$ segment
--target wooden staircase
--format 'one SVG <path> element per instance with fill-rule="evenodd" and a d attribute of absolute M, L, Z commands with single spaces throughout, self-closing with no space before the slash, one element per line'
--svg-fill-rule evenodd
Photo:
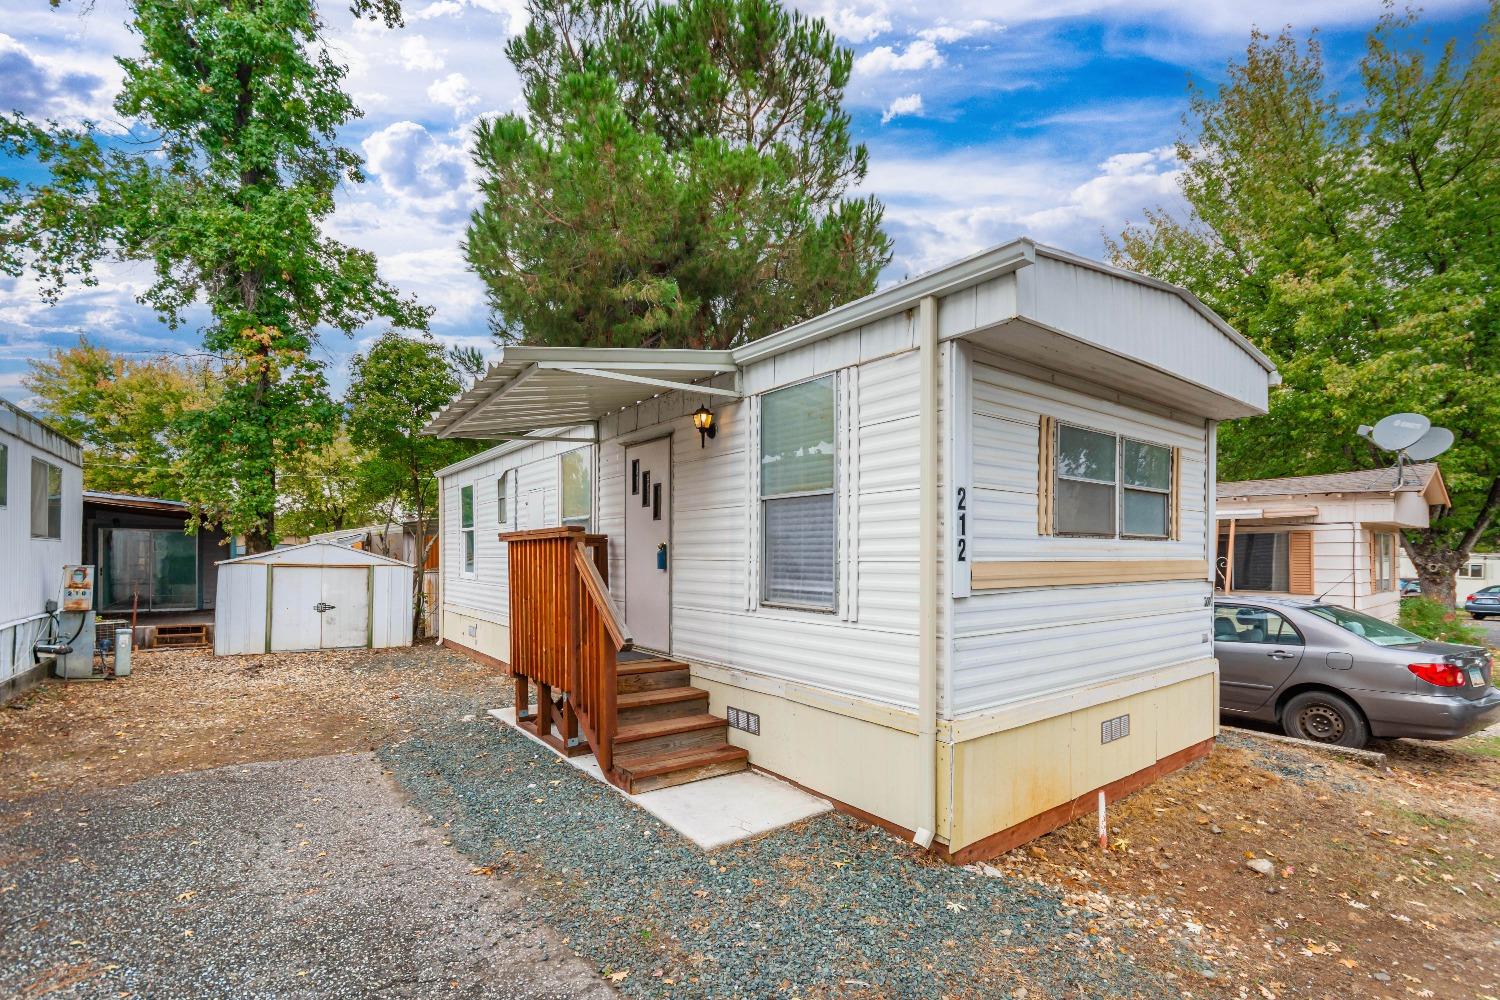
<path fill-rule="evenodd" d="M 621 661 L 617 667 L 617 727 L 613 742 L 614 782 L 632 794 L 741 771 L 748 767 L 748 751 L 727 743 L 727 721 L 708 713 L 708 692 L 690 686 L 690 671 L 685 663 L 662 658 Z"/>
<path fill-rule="evenodd" d="M 688 666 L 676 660 L 634 653 L 631 635 L 607 588 L 606 536 L 587 534 L 574 527 L 503 533 L 500 537 L 508 546 L 511 619 L 511 672 L 515 687 L 516 722 L 561 753 L 571 756 L 592 749 L 607 780 L 630 793 L 663 788 L 747 769 L 748 752 L 727 743 L 727 721 L 707 713 L 709 694 L 691 686 Z M 531 684 L 537 687 L 536 710 L 528 711 Z"/>

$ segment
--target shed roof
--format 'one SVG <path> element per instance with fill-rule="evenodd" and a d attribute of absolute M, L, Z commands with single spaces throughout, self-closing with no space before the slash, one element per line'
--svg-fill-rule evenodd
<path fill-rule="evenodd" d="M 411 569 L 413 565 L 367 551 L 354 549 L 327 541 L 310 541 L 304 543 L 219 561 L 218 565 L 247 563 L 271 564 L 292 561 L 307 565 L 388 565 Z M 291 553 L 301 553 L 298 557 L 288 559 Z M 317 551 L 308 550 L 323 550 L 321 554 Z"/>
<path fill-rule="evenodd" d="M 1430 503 L 1448 505 L 1450 500 L 1437 462 L 1405 465 L 1398 483 L 1396 469 L 1384 468 L 1305 476 L 1217 483 L 1217 497 L 1221 500 L 1324 494 L 1417 492 L 1428 494 Z"/>
<path fill-rule="evenodd" d="M 82 495 L 85 503 L 142 510 L 150 510 L 178 514 L 188 514 L 188 504 L 183 501 L 110 492 L 85 490 Z"/>

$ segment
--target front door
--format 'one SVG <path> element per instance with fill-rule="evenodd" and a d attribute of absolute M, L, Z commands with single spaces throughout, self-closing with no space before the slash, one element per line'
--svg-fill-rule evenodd
<path fill-rule="evenodd" d="M 669 550 L 671 515 L 670 466 L 671 450 L 669 437 L 625 448 L 625 618 L 637 646 L 662 652 L 670 649 L 670 554 Z"/>

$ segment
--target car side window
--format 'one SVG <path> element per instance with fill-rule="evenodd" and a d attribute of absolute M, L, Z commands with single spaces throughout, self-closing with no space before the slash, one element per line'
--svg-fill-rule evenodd
<path fill-rule="evenodd" d="M 1215 641 L 1220 642 L 1233 642 L 1276 645 L 1303 645 L 1303 638 L 1285 617 L 1273 611 L 1256 607 L 1215 605 Z"/>

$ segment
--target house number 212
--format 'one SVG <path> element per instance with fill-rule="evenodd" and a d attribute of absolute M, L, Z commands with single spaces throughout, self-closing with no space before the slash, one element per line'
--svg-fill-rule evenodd
<path fill-rule="evenodd" d="M 967 516 L 967 487 L 958 487 L 956 491 L 956 543 L 957 549 L 956 556 L 957 562 L 963 562 L 967 560 L 966 520 Z"/>

